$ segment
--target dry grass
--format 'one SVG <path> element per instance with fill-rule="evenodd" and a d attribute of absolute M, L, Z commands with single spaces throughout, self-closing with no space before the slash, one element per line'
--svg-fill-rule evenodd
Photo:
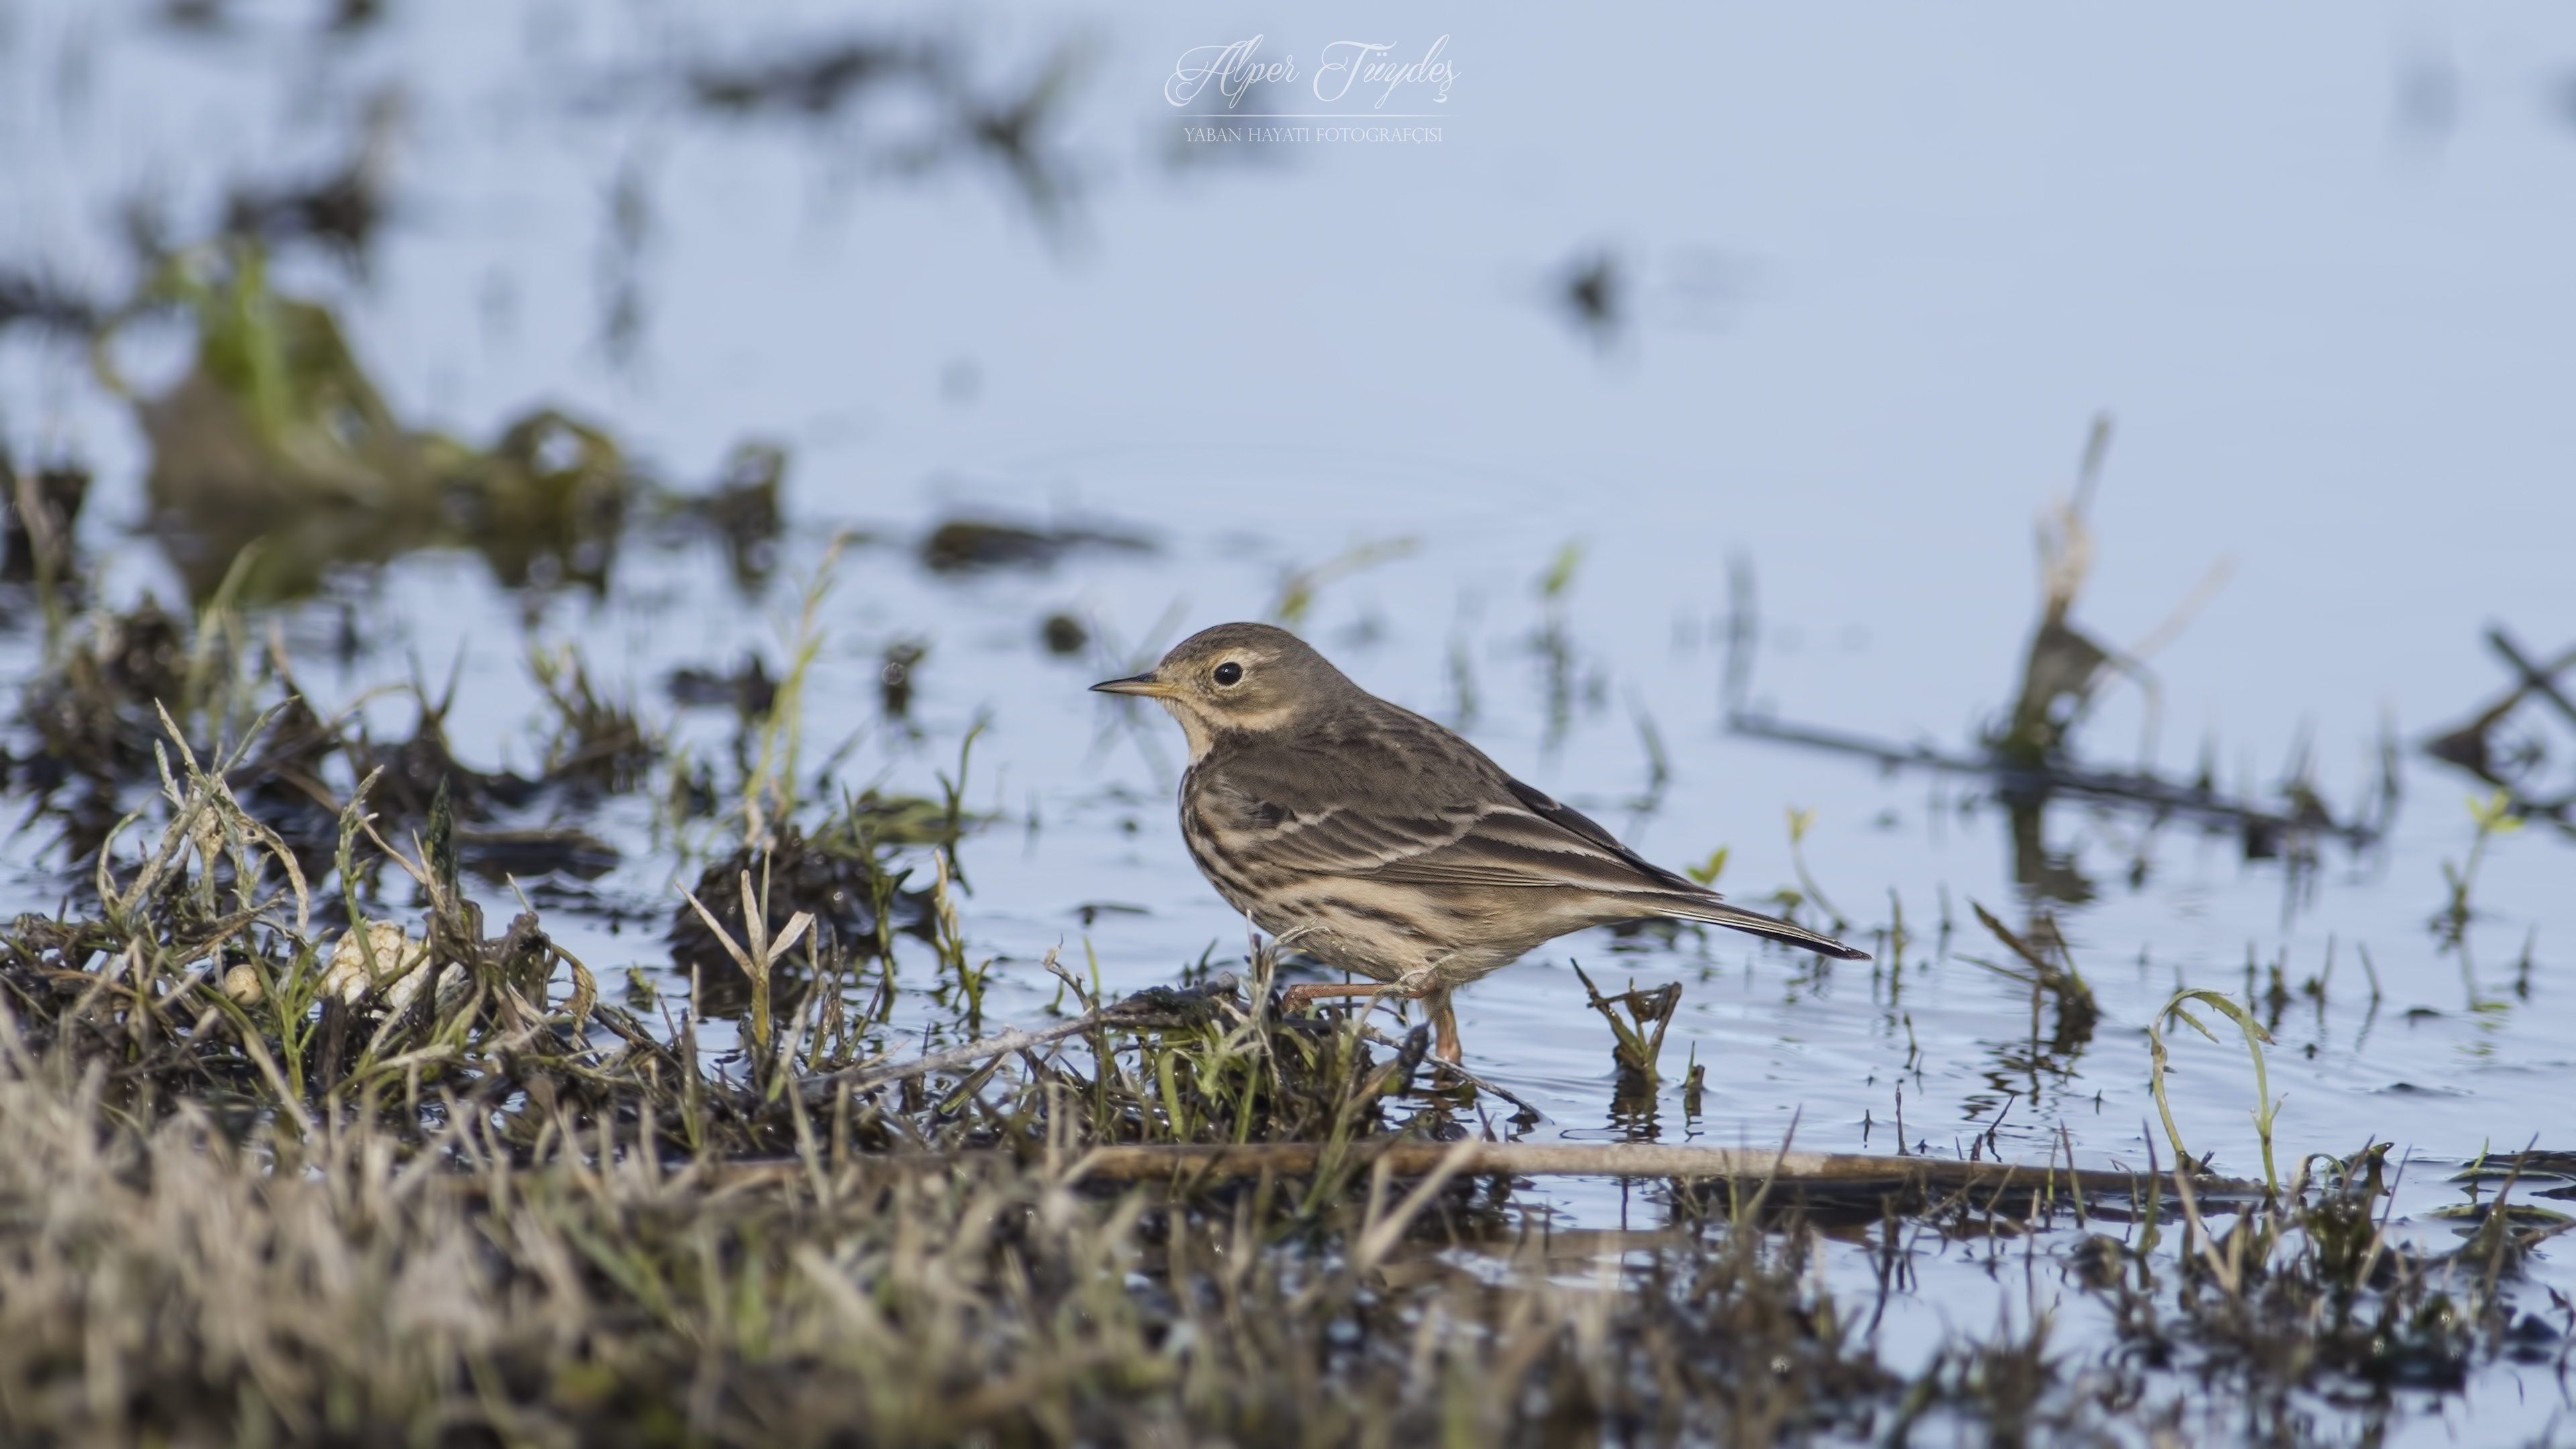
<path fill-rule="evenodd" d="M 103 1070 L 65 1081 L 11 1046 L 0 1088 L 0 1198 L 9 1209 L 0 1265 L 0 1412 L 18 1440 L 803 1443 L 1152 1441 L 1385 1442 L 1406 1438 L 1553 1441 L 1564 1427 L 1609 1424 L 1661 1439 L 1690 1424 L 1756 1443 L 1823 1417 L 1864 1420 L 1891 1384 L 1803 1287 L 1798 1254 L 1753 1235 L 1676 1247 L 1599 1282 L 1489 1288 L 1462 1274 L 1411 1283 L 1327 1249 L 1274 1246 L 1281 1192 L 1184 1207 L 1139 1190 L 1109 1199 L 1070 1191 L 1043 1169 L 917 1174 L 811 1159 L 811 1183 L 781 1191 L 711 1193 L 701 1178 L 560 1130 L 527 1153 L 467 1116 L 425 1152 L 362 1120 L 292 1143 L 264 1132 L 237 1143 L 204 1110 L 185 1104 L 150 1128 L 108 1127 Z"/>

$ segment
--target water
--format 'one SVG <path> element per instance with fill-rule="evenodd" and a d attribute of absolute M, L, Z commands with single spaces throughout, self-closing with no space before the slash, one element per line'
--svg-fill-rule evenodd
<path fill-rule="evenodd" d="M 398 413 L 476 439 L 540 400 L 599 421 L 666 477 L 702 483 L 745 437 L 791 450 L 782 583 L 744 599 L 706 545 L 629 550 L 605 598 L 520 599 L 470 555 L 412 556 L 359 597 L 367 654 L 305 678 L 328 701 L 466 661 L 450 734 L 469 762 L 530 761 L 541 700 L 522 663 L 532 641 L 577 643 L 657 712 L 670 668 L 770 658 L 833 532 L 848 529 L 807 718 L 808 762 L 850 741 L 838 778 L 925 791 L 976 721 L 968 934 L 999 965 L 992 1015 L 1030 1019 L 1055 992 L 1036 959 L 1093 952 L 1112 991 L 1161 982 L 1244 932 L 1188 865 L 1171 815 L 1178 731 L 1081 692 L 1188 629 L 1273 609 L 1287 576 L 1373 542 L 1411 549 L 1320 588 L 1305 632 L 1372 691 L 1465 728 L 1496 759 L 1674 866 L 1730 850 L 1721 888 L 1750 904 L 1797 880 L 1788 816 L 1812 810 L 1803 866 L 1866 938 L 1900 907 L 1914 944 L 1877 974 L 1723 939 L 1567 937 L 1461 997 L 1469 1061 L 1579 1138 L 1611 1129 L 1609 1037 L 1573 979 L 1685 985 L 1656 1122 L 1664 1137 L 1889 1151 L 1901 1087 L 1910 1142 L 2142 1167 L 2149 1138 L 2146 1024 L 2177 987 L 2291 988 L 2267 1059 L 2284 1159 L 2390 1139 L 2414 1155 L 2400 1215 L 2453 1201 L 2448 1166 L 2485 1148 L 2568 1147 L 2557 1111 L 2576 1081 L 2565 959 L 2568 841 L 2540 825 L 2489 844 L 2464 955 L 2430 929 L 2472 841 L 2471 781 L 2412 748 L 2505 684 L 2478 631 L 2497 620 L 2542 650 L 2571 638 L 2563 342 L 2576 324 L 2576 133 L 2562 104 L 2576 21 L 2538 5 L 2435 18 L 2397 6 L 2138 16 L 1946 9 L 1632 14 L 1592 27 L 1540 10 L 1303 8 L 1290 17 L 993 6 L 873 25 L 950 36 L 992 94 L 1014 93 L 1063 45 L 1082 60 L 1040 169 L 1078 198 L 1053 216 L 990 154 L 903 172 L 892 153 L 950 136 L 901 98 L 826 125 L 695 112 L 677 75 L 849 29 L 832 15 L 563 4 L 468 16 L 416 6 L 333 40 L 299 7 L 237 7 L 213 34 L 173 31 L 141 10 L 30 4 L 0 17 L 9 191 L 0 249 L 102 293 L 118 288 L 113 206 L 143 191 L 183 237 L 204 231 L 229 180 L 320 169 L 371 95 L 402 95 L 392 213 L 363 274 L 290 250 L 280 285 L 331 299 Z M 2004 813 L 1979 779 L 1896 772 L 1723 730 L 1730 558 L 1759 580 L 1750 702 L 1783 718 L 1957 750 L 2008 706 L 2036 604 L 2031 528 L 2105 408 L 2118 422 L 2092 516 L 2100 547 L 2076 619 L 2110 643 L 2142 640 L 2223 560 L 2226 584 L 2152 666 L 2158 695 L 2115 685 L 2079 733 L 2083 754 L 2268 795 L 2300 749 L 2338 811 L 2360 801 L 2385 727 L 2398 741 L 2403 803 L 2387 841 L 2295 880 L 2223 837 L 2060 801 L 2044 832 L 2094 891 L 2056 913 L 2106 1015 L 2070 1073 L 2032 1069 L 2027 992 L 1964 958 L 2003 958 L 1969 903 L 2025 924 Z M 1159 88 L 1182 50 L 1254 34 L 1304 62 L 1347 31 L 1420 49 L 1445 32 L 1459 75 L 1428 144 L 1187 143 Z M 141 436 L 68 350 L 19 332 L 0 345 L 0 415 L 100 468 L 86 535 L 119 598 L 176 591 L 140 517 Z M 664 839 L 546 919 L 597 970 L 668 970 L 658 928 L 688 867 Z M 1077 548 L 1050 568 L 932 575 L 913 545 L 956 515 L 1095 522 L 1152 538 L 1152 553 Z M 2186 1142 L 2239 1174 L 2260 1170 L 2245 1052 L 2178 1032 L 2173 1107 Z M 1957 1249 L 1887 1321 L 1895 1347 L 1983 1317 L 1955 1303 L 2069 1299 L 2043 1251 L 2028 1281 Z M 2561 1394 L 2545 1372 L 2494 1369 L 2465 1400 L 2481 1439 L 2541 1432 Z M 909 733 L 879 719 L 879 664 L 897 640 L 922 642 Z M 1581 322 L 1566 284 L 1597 255 L 1615 257 L 1616 324 Z M 182 334 L 139 328 L 119 354 L 148 392 L 177 371 Z M 1614 1184 L 1547 1186 L 1572 1220 L 1605 1225 L 1638 1208 Z M 10 846 L 16 906 L 50 909 L 60 889 L 28 834 Z M 1071 659 L 1041 647 L 1042 618 L 1081 617 L 1096 643 Z M 1561 727 L 1539 638 L 1552 624 L 1571 649 Z M 684 746 L 720 753 L 731 720 L 697 712 L 675 724 Z M 327 637 L 329 603 L 287 611 L 292 638 Z M 1706 1066 L 1703 1110 L 1681 1108 L 1683 1061 Z M 1569 544 L 1580 557 L 1556 601 L 1538 583 Z M 632 841 L 647 812 L 622 806 L 593 828 Z M 2572 1286 L 2545 1249 L 2536 1283 Z"/>

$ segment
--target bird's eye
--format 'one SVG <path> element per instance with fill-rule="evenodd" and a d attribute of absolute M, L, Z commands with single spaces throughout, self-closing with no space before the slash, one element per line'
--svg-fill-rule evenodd
<path fill-rule="evenodd" d="M 1237 663 L 1230 660 L 1219 665 L 1213 672 L 1213 678 L 1219 686 L 1231 686 L 1237 684 L 1243 676 L 1243 668 Z"/>

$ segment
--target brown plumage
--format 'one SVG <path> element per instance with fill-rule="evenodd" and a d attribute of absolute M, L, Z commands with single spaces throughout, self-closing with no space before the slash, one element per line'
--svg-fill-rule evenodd
<path fill-rule="evenodd" d="M 1368 694 L 1297 637 L 1265 624 L 1220 624 L 1181 642 L 1149 673 L 1093 686 L 1100 691 L 1157 698 L 1182 725 L 1192 758 L 1180 791 L 1180 820 L 1189 853 L 1221 895 L 1262 929 L 1330 964 L 1430 1002 L 1445 1059 L 1459 1059 L 1450 993 L 1560 934 L 1624 919 L 1664 917 L 1723 925 L 1847 960 L 1866 954 L 1790 922 L 1739 909 L 1687 879 L 1645 861 L 1594 821 L 1510 776 L 1468 741 L 1437 723 Z M 1296 1002 L 1349 989 L 1298 987 Z"/>

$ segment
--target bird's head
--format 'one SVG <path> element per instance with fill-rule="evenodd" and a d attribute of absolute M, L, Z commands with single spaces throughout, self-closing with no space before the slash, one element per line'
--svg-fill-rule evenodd
<path fill-rule="evenodd" d="M 1288 631 L 1264 624 L 1234 623 L 1208 628 L 1180 642 L 1150 672 L 1093 685 L 1095 691 L 1157 699 L 1181 722 L 1195 760 L 1219 734 L 1264 731 L 1287 726 L 1303 711 L 1328 703 L 1355 687 L 1324 657 Z"/>

